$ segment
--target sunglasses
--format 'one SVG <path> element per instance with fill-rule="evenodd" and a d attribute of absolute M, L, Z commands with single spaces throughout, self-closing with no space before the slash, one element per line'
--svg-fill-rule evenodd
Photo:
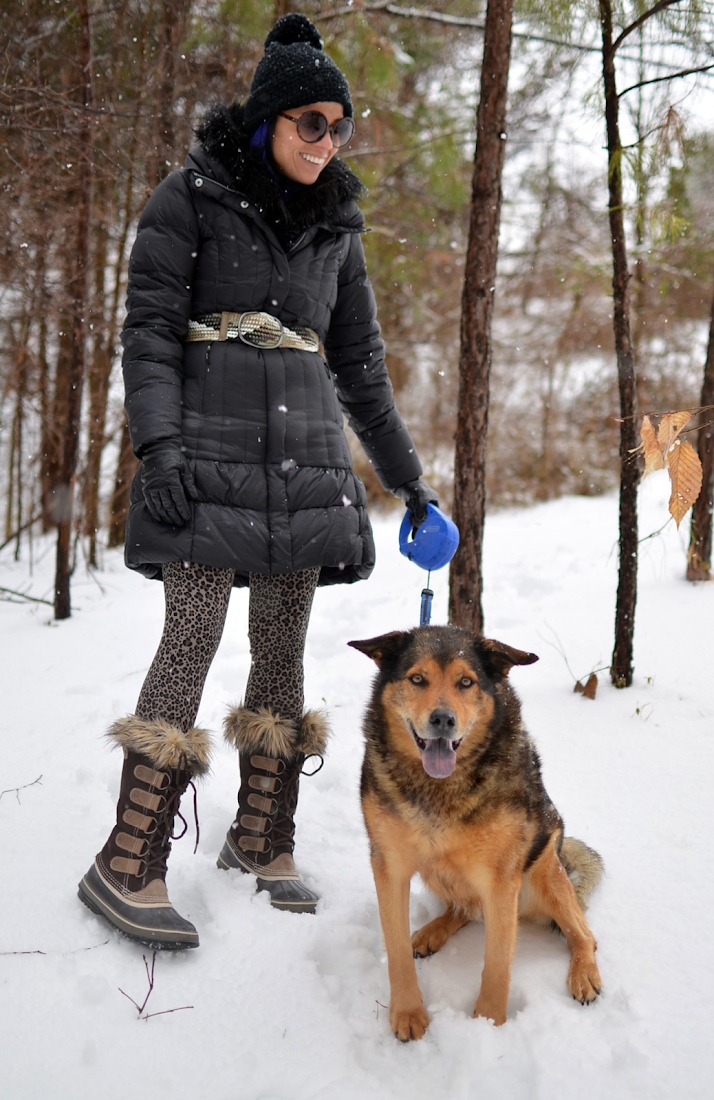
<path fill-rule="evenodd" d="M 279 115 L 295 123 L 297 128 L 297 132 L 301 139 L 307 143 L 315 143 L 322 139 L 328 131 L 334 148 L 340 148 L 347 144 L 353 136 L 355 128 L 353 118 L 344 117 L 330 126 L 325 115 L 317 111 L 310 110 L 297 117 L 281 112 Z"/>

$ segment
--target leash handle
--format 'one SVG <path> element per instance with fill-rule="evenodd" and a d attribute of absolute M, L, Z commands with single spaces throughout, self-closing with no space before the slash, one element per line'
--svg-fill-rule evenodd
<path fill-rule="evenodd" d="M 420 620 L 420 626 L 425 626 L 430 624 L 433 597 L 434 592 L 428 587 L 422 590 L 421 597 Z M 430 573 L 427 579 L 427 585 L 428 585 Z"/>

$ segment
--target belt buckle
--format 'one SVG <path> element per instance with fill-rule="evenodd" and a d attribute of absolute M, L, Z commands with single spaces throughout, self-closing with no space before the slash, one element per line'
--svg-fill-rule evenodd
<path fill-rule="evenodd" d="M 281 321 L 269 314 L 258 311 L 249 311 L 241 314 L 238 320 L 237 333 L 239 338 L 243 343 L 256 348 L 268 350 L 280 347 L 283 337 L 283 325 Z"/>

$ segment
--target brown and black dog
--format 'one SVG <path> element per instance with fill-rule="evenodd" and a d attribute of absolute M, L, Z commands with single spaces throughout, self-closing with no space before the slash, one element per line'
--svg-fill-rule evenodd
<path fill-rule="evenodd" d="M 506 676 L 512 666 L 536 662 L 537 656 L 453 627 L 423 627 L 348 644 L 374 659 L 379 669 L 365 721 L 366 748 L 362 773 L 361 794 L 387 954 L 391 990 L 390 1024 L 400 1040 L 420 1039 L 428 1026 L 413 959 L 434 953 L 469 920 L 484 918 L 485 954 L 481 988 L 473 1013 L 501 1024 L 505 1021 L 519 916 L 561 928 L 572 955 L 566 985 L 581 1004 L 595 1000 L 602 985 L 595 959 L 596 943 L 583 915 L 584 903 L 603 872 L 601 857 L 579 841 L 563 837 L 563 822 L 543 787 L 538 753 L 522 722 L 519 701 Z M 409 883 L 415 872 L 446 905 L 446 912 L 409 937 Z"/>

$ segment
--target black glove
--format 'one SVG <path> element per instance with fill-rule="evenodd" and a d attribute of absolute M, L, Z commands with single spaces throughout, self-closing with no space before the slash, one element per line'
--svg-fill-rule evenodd
<path fill-rule="evenodd" d="M 141 455 L 141 484 L 147 508 L 154 521 L 175 526 L 182 526 L 192 517 L 187 497 L 196 497 L 196 491 L 192 474 L 178 444 L 164 440 L 145 447 Z"/>
<path fill-rule="evenodd" d="M 420 479 L 414 479 L 391 491 L 404 503 L 411 514 L 414 526 L 418 527 L 427 519 L 426 505 L 430 503 L 438 506 L 439 499 L 436 492 Z"/>

